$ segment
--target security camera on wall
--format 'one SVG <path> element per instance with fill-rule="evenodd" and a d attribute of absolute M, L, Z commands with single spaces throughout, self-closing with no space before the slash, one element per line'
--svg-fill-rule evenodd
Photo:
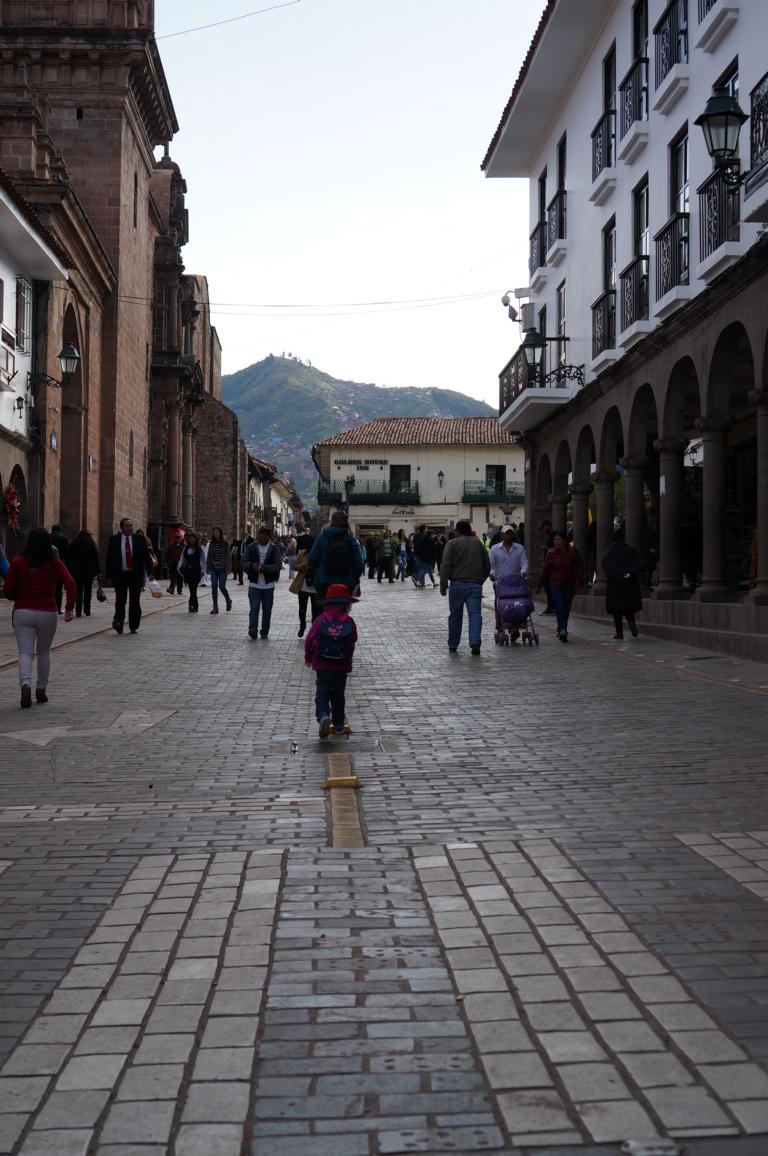
<path fill-rule="evenodd" d="M 506 307 L 510 305 L 510 301 L 511 299 L 509 293 L 506 293 L 502 296 L 501 301 L 502 305 Z"/>

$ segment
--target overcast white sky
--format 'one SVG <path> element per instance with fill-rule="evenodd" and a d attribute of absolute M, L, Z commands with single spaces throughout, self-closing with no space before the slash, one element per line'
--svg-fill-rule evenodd
<path fill-rule="evenodd" d="M 527 194 L 525 181 L 487 180 L 479 169 L 545 3 L 539 0 L 304 0 L 232 23 L 180 36 L 166 35 L 264 8 L 279 0 L 157 0 L 156 31 L 181 130 L 170 148 L 188 183 L 191 239 L 184 253 L 187 271 L 207 274 L 227 373 L 274 353 L 289 352 L 338 377 L 387 385 L 453 387 L 496 406 L 498 373 L 519 343 L 519 328 L 508 320 L 499 298 L 506 289 L 527 284 Z M 488 293 L 476 300 L 409 309 L 368 305 L 350 309 L 341 304 L 439 298 Z"/>

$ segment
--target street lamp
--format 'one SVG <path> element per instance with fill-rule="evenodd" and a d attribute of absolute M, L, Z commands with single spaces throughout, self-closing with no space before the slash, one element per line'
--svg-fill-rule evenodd
<path fill-rule="evenodd" d="M 58 355 L 62 376 L 61 380 L 53 378 L 46 374 L 38 373 L 28 373 L 28 382 L 31 389 L 40 385 L 45 385 L 60 388 L 67 385 L 76 372 L 81 359 L 79 352 L 72 342 L 66 342 Z"/>
<path fill-rule="evenodd" d="M 445 474 L 441 469 L 437 475 L 438 482 L 441 489 L 443 486 Z"/>
<path fill-rule="evenodd" d="M 546 340 L 534 327 L 526 331 L 521 347 L 523 351 L 528 368 L 532 377 L 536 379 L 542 366 L 544 353 L 547 346 Z"/>
<path fill-rule="evenodd" d="M 702 128 L 708 153 L 714 162 L 716 170 L 720 171 L 729 189 L 735 190 L 747 179 L 748 173 L 738 174 L 738 146 L 741 127 L 750 118 L 742 110 L 736 98 L 730 94 L 726 87 L 716 87 L 708 100 L 704 111 L 694 122 Z"/>

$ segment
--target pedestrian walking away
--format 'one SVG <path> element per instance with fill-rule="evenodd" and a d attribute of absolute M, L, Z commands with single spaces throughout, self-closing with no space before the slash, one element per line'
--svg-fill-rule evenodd
<path fill-rule="evenodd" d="M 92 589 L 94 579 L 99 577 L 101 568 L 97 547 L 89 530 L 85 527 L 75 536 L 69 547 L 67 568 L 75 581 L 76 589 L 75 609 L 76 617 L 91 615 Z"/>
<path fill-rule="evenodd" d="M 321 599 L 326 595 L 328 585 L 342 583 L 348 587 L 350 593 L 354 593 L 363 571 L 362 557 L 357 542 L 349 531 L 348 517 L 342 511 L 335 511 L 331 518 L 330 525 L 321 532 L 311 549 L 308 561 L 314 572 L 314 582 L 317 592 Z"/>
<path fill-rule="evenodd" d="M 613 616 L 615 629 L 614 640 L 623 640 L 623 621 L 625 617 L 633 638 L 639 636 L 634 614 L 642 609 L 641 575 L 645 568 L 645 559 L 641 553 L 626 542 L 624 529 L 618 529 L 613 533 L 611 542 L 602 557 L 602 566 L 607 580 L 606 599 L 606 611 Z"/>
<path fill-rule="evenodd" d="M 122 518 L 120 524 L 120 530 L 108 539 L 104 571 L 106 577 L 112 581 L 115 591 L 115 608 L 112 626 L 119 635 L 123 633 L 126 603 L 128 601 L 128 620 L 130 633 L 138 632 L 141 619 L 141 593 L 145 583 L 149 563 L 146 538 L 134 534 L 132 519 Z"/>
<path fill-rule="evenodd" d="M 165 559 L 168 570 L 169 581 L 168 594 L 176 593 L 180 595 L 183 589 L 183 579 L 178 570 L 178 565 L 185 543 L 185 531 L 180 527 L 176 529 L 174 537 L 166 548 Z"/>
<path fill-rule="evenodd" d="M 227 577 L 230 558 L 230 545 L 224 537 L 222 527 L 216 525 L 212 530 L 206 563 L 207 571 L 210 576 L 213 607 L 210 614 L 218 614 L 218 601 L 219 591 L 223 595 L 226 605 L 226 611 L 230 611 L 232 607 L 232 601 L 227 590 Z"/>
<path fill-rule="evenodd" d="M 189 597 L 188 608 L 190 613 L 197 613 L 199 608 L 198 597 L 198 588 L 205 570 L 205 554 L 199 538 L 196 532 L 192 531 L 188 536 L 187 541 L 178 563 L 178 570 L 187 586 L 189 591 Z"/>
<path fill-rule="evenodd" d="M 59 556 L 53 549 L 51 537 L 45 529 L 36 529 L 29 532 L 23 551 L 12 560 L 5 579 L 4 596 L 14 603 L 13 626 L 19 657 L 20 706 L 30 709 L 32 701 L 31 685 L 32 681 L 33 657 L 37 653 L 37 675 L 35 697 L 38 703 L 48 703 L 47 689 L 49 682 L 51 662 L 51 649 L 58 622 L 56 587 L 60 583 L 66 594 L 64 617 L 66 622 L 72 620 L 76 593 L 75 582 Z"/>
<path fill-rule="evenodd" d="M 271 540 L 271 532 L 269 526 L 260 526 L 255 540 L 248 545 L 242 557 L 243 569 L 248 578 L 249 588 L 249 625 L 248 634 L 251 639 L 255 639 L 259 633 L 259 617 L 261 616 L 261 638 L 266 639 L 269 634 L 275 587 L 282 565 L 280 550 L 275 542 Z"/>
<path fill-rule="evenodd" d="M 357 639 L 356 625 L 348 612 L 350 604 L 360 600 L 350 594 L 347 586 L 340 583 L 330 585 L 323 603 L 323 611 L 313 624 L 305 641 L 305 663 L 316 672 L 316 713 L 320 738 L 325 739 L 332 731 L 339 736 L 350 732 L 345 711 L 345 697 L 347 677 L 352 669 L 352 659 Z"/>
<path fill-rule="evenodd" d="M 568 640 L 568 621 L 572 602 L 576 591 L 585 581 L 585 574 L 582 560 L 576 548 L 569 545 L 567 540 L 566 531 L 554 531 L 554 545 L 546 554 L 538 580 L 537 591 L 549 586 L 550 593 L 556 616 L 558 638 L 565 644 Z"/>
<path fill-rule="evenodd" d="M 368 571 L 368 579 L 371 580 L 376 576 L 377 556 L 377 552 L 379 547 L 379 542 L 374 534 L 370 534 L 366 541 L 366 556 Z"/>
<path fill-rule="evenodd" d="M 385 534 L 380 543 L 377 552 L 377 582 L 380 583 L 385 575 L 391 585 L 394 581 L 394 554 L 393 539 L 389 534 Z"/>
<path fill-rule="evenodd" d="M 472 655 L 479 656 L 481 652 L 482 610 L 482 587 L 490 573 L 490 561 L 488 553 L 481 540 L 473 536 L 471 524 L 466 519 L 456 522 L 455 535 L 445 546 L 440 569 L 440 594 L 449 597 L 448 647 L 451 654 L 457 651 L 461 638 L 464 609 L 466 605 L 470 648 Z"/>
<path fill-rule="evenodd" d="M 68 563 L 69 544 L 69 540 L 63 533 L 63 529 L 61 524 L 57 523 L 52 526 L 50 538 L 52 546 L 59 558 L 66 567 Z M 56 594 L 56 602 L 58 614 L 62 614 L 63 583 L 57 583 Z"/>
<path fill-rule="evenodd" d="M 426 525 L 420 525 L 414 537 L 413 550 L 415 561 L 415 571 L 411 579 L 416 587 L 424 588 L 427 573 L 434 568 L 436 554 L 434 541 L 427 532 Z M 433 577 L 432 582 L 435 585 Z"/>
<path fill-rule="evenodd" d="M 298 637 L 302 639 L 306 630 L 307 607 L 311 607 L 312 623 L 321 613 L 314 583 L 314 575 L 309 563 L 309 554 L 314 543 L 314 537 L 310 534 L 302 534 L 297 540 L 297 553 L 295 561 L 296 574 L 289 588 L 294 593 L 298 594 L 298 606 L 299 624 Z"/>

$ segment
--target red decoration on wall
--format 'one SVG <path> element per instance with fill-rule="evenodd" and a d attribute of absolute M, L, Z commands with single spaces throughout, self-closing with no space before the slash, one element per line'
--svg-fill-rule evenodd
<path fill-rule="evenodd" d="M 21 512 L 21 501 L 15 485 L 11 483 L 6 487 L 3 497 L 3 510 L 6 516 L 9 528 L 14 535 L 18 536 L 18 523 Z"/>

